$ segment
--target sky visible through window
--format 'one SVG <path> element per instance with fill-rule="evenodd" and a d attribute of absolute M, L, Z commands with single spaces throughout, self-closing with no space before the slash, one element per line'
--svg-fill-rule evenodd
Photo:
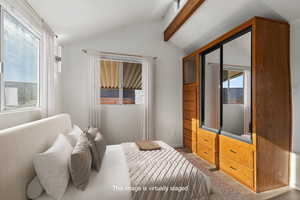
<path fill-rule="evenodd" d="M 28 29 L 17 20 L 13 17 L 8 14 L 9 13 L 4 12 L 4 73 L 4 77 L 5 81 L 23 82 L 30 83 L 36 83 L 38 80 L 38 71 L 39 43 L 39 39 L 32 34 Z"/>
<path fill-rule="evenodd" d="M 239 76 L 234 78 L 230 80 L 230 88 L 243 88 L 244 82 L 243 75 L 241 75 Z"/>

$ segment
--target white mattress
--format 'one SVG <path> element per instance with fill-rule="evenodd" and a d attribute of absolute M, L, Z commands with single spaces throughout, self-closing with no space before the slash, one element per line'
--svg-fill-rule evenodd
<path fill-rule="evenodd" d="M 99 173 L 93 171 L 88 185 L 85 191 L 80 191 L 70 184 L 62 200 L 97 200 L 101 199 L 106 200 L 129 200 L 131 196 L 130 191 L 126 190 L 115 190 L 114 186 L 122 187 L 124 188 L 130 186 L 130 180 L 128 172 L 128 168 L 126 163 L 126 159 L 122 149 L 121 145 L 108 145 L 102 164 L 101 169 Z M 50 197 L 45 193 L 37 200 L 54 200 Z"/>

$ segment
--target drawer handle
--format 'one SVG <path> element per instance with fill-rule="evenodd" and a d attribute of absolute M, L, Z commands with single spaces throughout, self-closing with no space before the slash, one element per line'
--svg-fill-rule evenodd
<path fill-rule="evenodd" d="M 230 148 L 230 152 L 236 154 L 237 152 L 231 149 Z"/>
<path fill-rule="evenodd" d="M 205 152 L 203 153 L 208 155 L 208 152 Z"/>
<path fill-rule="evenodd" d="M 236 171 L 237 169 L 231 166 L 230 167 L 231 169 Z"/>
<path fill-rule="evenodd" d="M 208 142 L 208 140 L 206 139 L 202 139 L 206 142 Z"/>

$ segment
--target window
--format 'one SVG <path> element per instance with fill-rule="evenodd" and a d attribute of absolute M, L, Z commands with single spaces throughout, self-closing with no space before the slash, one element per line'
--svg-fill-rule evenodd
<path fill-rule="evenodd" d="M 223 104 L 244 104 L 244 73 L 240 71 L 236 71 L 227 69 L 226 70 L 224 66 L 223 75 Z"/>
<path fill-rule="evenodd" d="M 21 108 L 36 107 L 39 103 L 39 50 L 40 42 L 39 38 L 18 20 L 7 12 L 3 11 L 3 42 L 1 42 L 3 51 L 2 59 L 3 65 L 1 84 L 1 111 L 9 110 L 13 110 Z"/>
<path fill-rule="evenodd" d="M 142 64 L 138 63 L 122 62 L 110 60 L 101 60 L 101 74 L 100 81 L 101 87 L 100 92 L 101 96 L 100 101 L 101 104 L 144 104 L 144 91 L 142 85 Z"/>

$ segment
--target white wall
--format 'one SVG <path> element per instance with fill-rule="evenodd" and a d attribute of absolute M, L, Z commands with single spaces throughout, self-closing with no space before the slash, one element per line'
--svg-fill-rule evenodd
<path fill-rule="evenodd" d="M 296 187 L 300 190 L 300 122 L 299 124 L 300 118 L 300 19 L 291 23 L 291 58 L 292 92 L 293 114 L 293 139 L 292 146 L 291 167 L 291 185 Z"/>
<path fill-rule="evenodd" d="M 8 128 L 19 125 L 25 123 L 41 119 L 41 117 L 40 110 L 36 109 L 37 110 L 27 111 L 10 112 L 4 113 L 0 113 L 0 130 Z"/>
<path fill-rule="evenodd" d="M 65 45 L 63 49 L 63 63 L 62 70 L 64 111 L 71 114 L 73 122 L 84 128 L 88 126 L 88 59 L 86 55 L 81 52 L 81 49 L 93 49 L 97 50 L 158 57 L 154 73 L 154 114 L 155 134 L 157 139 L 162 140 L 173 146 L 182 146 L 182 104 L 181 95 L 182 79 L 181 60 L 183 56 L 183 51 L 170 44 L 163 41 L 163 24 L 159 21 L 150 22 L 123 27 L 116 29 L 104 34 L 82 41 Z M 109 133 L 103 133 L 109 139 L 109 143 L 118 143 L 128 139 L 124 135 L 134 139 L 138 133 L 132 134 L 132 129 L 121 124 L 121 119 L 111 112 L 105 118 L 106 127 L 114 127 L 109 129 Z M 133 121 L 141 120 L 138 115 L 134 115 L 133 110 L 130 114 Z M 114 110 L 118 109 L 118 105 Z"/>

